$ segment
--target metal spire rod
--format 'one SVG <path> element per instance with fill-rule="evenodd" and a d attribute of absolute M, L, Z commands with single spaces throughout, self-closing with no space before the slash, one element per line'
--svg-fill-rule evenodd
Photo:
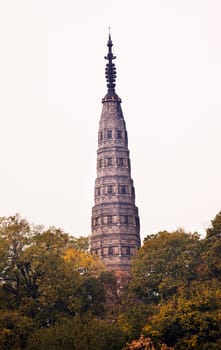
<path fill-rule="evenodd" d="M 110 26 L 109 28 L 109 36 L 107 45 L 108 47 L 108 53 L 106 57 L 105 55 L 105 59 L 108 60 L 108 63 L 106 64 L 105 73 L 107 83 L 108 91 L 108 95 L 115 95 L 115 89 L 116 73 L 116 69 L 115 65 L 112 61 L 117 57 L 113 55 L 112 50 L 113 43 L 112 43 L 110 31 Z"/>

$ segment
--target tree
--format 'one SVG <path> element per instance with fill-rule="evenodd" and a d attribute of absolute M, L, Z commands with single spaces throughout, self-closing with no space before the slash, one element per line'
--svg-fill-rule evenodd
<path fill-rule="evenodd" d="M 118 323 L 127 336 L 129 341 L 130 340 L 137 339 L 142 333 L 142 331 L 146 324 L 148 319 L 156 312 L 157 308 L 151 304 L 147 305 L 141 302 L 139 304 L 138 300 L 135 304 L 131 299 L 126 298 L 124 307 L 123 308 L 118 317 Z"/>
<path fill-rule="evenodd" d="M 187 234 L 182 229 L 171 233 L 163 232 L 147 237 L 142 247 L 135 258 L 132 273 L 132 278 L 129 288 L 129 297 L 135 301 L 140 299 L 146 309 L 153 305 L 153 312 L 148 315 L 145 324 L 140 332 L 150 337 L 159 346 L 163 343 L 174 346 L 176 350 L 217 350 L 221 348 L 221 272 L 221 242 L 220 238 L 221 226 L 221 212 L 212 221 L 211 227 L 207 231 L 206 239 L 200 239 L 199 234 Z M 135 329 L 136 322 L 132 320 L 132 329 Z"/>
<path fill-rule="evenodd" d="M 103 285 L 100 280 L 100 273 L 105 269 L 99 260 L 88 253 L 86 247 L 86 240 L 71 237 L 60 229 L 53 227 L 46 230 L 39 226 L 33 226 L 16 214 L 15 216 L 7 218 L 0 218 L 0 304 L 1 312 L 7 315 L 7 319 L 24 319 L 26 324 L 31 323 L 35 329 L 41 328 L 46 329 L 54 324 L 61 318 L 72 318 L 89 312 L 93 315 L 100 315 L 104 312 L 105 294 Z M 0 328 L 7 349 L 19 349 L 17 338 L 13 334 L 12 330 L 7 328 L 2 321 Z M 26 340 L 29 336 L 22 337 L 22 329 L 18 327 L 11 321 L 16 334 Z M 12 334 L 10 344 L 6 334 Z M 26 347 L 24 343 L 21 347 Z"/>
<path fill-rule="evenodd" d="M 29 339 L 26 350 L 46 350 L 50 349 L 57 350 L 109 350 L 120 350 L 125 344 L 125 337 L 123 332 L 118 326 L 107 321 L 94 318 L 89 314 L 85 314 L 83 317 L 77 316 L 72 319 L 62 319 L 54 325 L 46 329 L 40 329 L 33 333 Z"/>
<path fill-rule="evenodd" d="M 38 227 L 31 227 L 27 221 L 18 215 L 7 218 L 0 218 L 0 279 L 2 288 L 9 294 L 8 303 L 11 308 L 18 306 L 24 296 L 35 297 L 37 290 L 36 280 L 37 274 L 32 268 L 29 259 L 25 259 L 24 255 L 26 250 L 31 246 L 34 235 L 38 233 L 40 228 Z"/>
<path fill-rule="evenodd" d="M 156 349 L 154 344 L 150 338 L 148 337 L 144 337 L 142 334 L 138 340 L 134 340 L 124 348 L 122 349 L 125 350 L 154 350 Z M 164 350 L 174 350 L 174 348 L 168 347 L 167 348 L 166 344 L 162 344 L 159 349 L 158 345 L 157 348 L 157 349 Z"/>
<path fill-rule="evenodd" d="M 142 299 L 145 303 L 153 302 L 157 303 L 161 300 L 166 300 L 176 293 L 179 287 L 184 284 L 187 285 L 196 278 L 200 261 L 200 239 L 197 233 L 191 234 L 185 233 L 182 229 L 171 233 L 164 231 L 154 235 L 148 236 L 145 240 L 143 245 L 134 259 L 132 270 L 132 277 L 130 285 L 130 289 L 133 294 L 134 295 Z"/>
<path fill-rule="evenodd" d="M 0 315 L 0 350 L 8 350 L 10 349 L 17 350 L 25 348 L 28 337 L 33 329 L 33 321 L 29 318 L 20 314 L 18 311 L 5 310 L 1 310 Z"/>
<path fill-rule="evenodd" d="M 216 278 L 220 280 L 221 282 L 221 212 L 219 212 L 216 216 L 211 222 L 211 227 L 208 228 L 206 237 L 203 241 L 203 257 L 205 265 L 205 270 L 207 273 L 207 279 Z"/>
<path fill-rule="evenodd" d="M 221 237 L 221 211 L 220 211 L 211 222 L 211 228 L 210 226 L 207 230 L 207 238 L 211 237 L 212 236 L 217 236 Z"/>
<path fill-rule="evenodd" d="M 175 345 L 175 349 L 180 350 L 185 350 L 200 349 L 204 350 L 209 349 L 214 349 L 219 350 L 221 342 L 221 293 L 220 289 L 221 285 L 217 280 L 212 280 L 208 282 L 192 282 L 189 290 L 186 290 L 181 287 L 176 295 L 175 295 L 169 300 L 158 306 L 158 312 L 149 319 L 143 330 L 143 332 L 159 343 L 165 342 L 167 344 L 171 346 Z"/>

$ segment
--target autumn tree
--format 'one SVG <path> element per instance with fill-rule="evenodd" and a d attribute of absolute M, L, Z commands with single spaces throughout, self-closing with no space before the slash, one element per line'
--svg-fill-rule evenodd
<path fill-rule="evenodd" d="M 178 350 L 219 350 L 221 346 L 221 239 L 221 213 L 218 213 L 207 230 L 205 239 L 201 239 L 197 233 L 187 233 L 180 229 L 171 233 L 164 231 L 146 237 L 144 244 L 133 259 L 132 264 L 131 279 L 119 297 L 118 288 L 119 276 L 106 270 L 100 259 L 88 252 L 88 237 L 74 238 L 55 226 L 48 229 L 32 225 L 18 215 L 0 218 L 0 348 L 4 350 L 27 350 L 42 349 L 73 350 L 77 349 L 88 350 L 121 350 L 128 341 L 131 348 L 138 346 L 132 339 L 145 339 L 140 337 L 141 333 L 153 342 L 156 349 L 161 349 L 164 343 Z"/>
<path fill-rule="evenodd" d="M 154 235 L 147 236 L 143 245 L 134 259 L 132 270 L 132 278 L 130 286 L 131 291 L 135 295 L 140 298 L 146 303 L 157 303 L 161 300 L 166 300 L 176 293 L 179 287 L 184 284 L 188 286 L 191 281 L 196 279 L 200 257 L 200 238 L 197 233 L 191 234 L 185 233 L 182 229 L 171 233 L 164 231 Z"/>
<path fill-rule="evenodd" d="M 175 350 L 190 350 L 194 349 L 207 350 L 211 349 L 220 350 L 221 340 L 221 292 L 220 290 L 221 284 L 214 280 L 206 282 L 201 282 L 195 281 L 191 283 L 189 290 L 186 290 L 182 288 L 170 299 L 158 306 L 158 312 L 153 315 L 148 321 L 143 329 L 143 333 L 151 337 L 158 344 L 164 342 L 168 345 L 175 346 Z"/>
<path fill-rule="evenodd" d="M 144 306 L 145 312 L 149 311 L 152 304 L 152 313 L 147 314 L 145 325 L 140 316 L 140 334 L 144 334 L 154 340 L 156 347 L 160 349 L 160 344 L 165 343 L 170 346 L 175 346 L 175 350 L 207 350 L 211 349 L 218 350 L 221 346 L 221 305 L 220 301 L 221 279 L 221 247 L 220 243 L 221 225 L 221 217 L 220 212 L 211 223 L 211 227 L 207 231 L 207 236 L 201 240 L 198 234 L 188 234 L 181 230 L 170 233 L 164 231 L 146 238 L 143 246 L 138 253 L 133 262 L 132 277 L 128 292 L 129 301 L 139 302 Z M 138 325 L 134 319 L 131 323 L 132 330 Z M 128 314 L 126 320 L 128 325 L 131 318 Z"/>
<path fill-rule="evenodd" d="M 87 241 L 82 238 L 79 241 L 65 233 L 60 229 L 53 227 L 46 230 L 38 226 L 33 226 L 16 214 L 15 216 L 0 219 L 0 277 L 1 281 L 0 288 L 0 306 L 3 314 L 7 315 L 7 322 L 0 323 L 0 328 L 4 329 L 6 347 L 14 349 L 15 344 L 9 346 L 7 334 L 16 334 L 22 338 L 24 343 L 24 337 L 20 331 L 16 329 L 14 319 L 24 319 L 26 324 L 32 324 L 35 329 L 52 326 L 62 318 L 72 318 L 89 313 L 100 316 L 104 312 L 105 292 L 100 279 L 100 274 L 105 268 L 98 259 L 87 252 Z M 17 342 L 16 337 L 10 337 Z"/>
<path fill-rule="evenodd" d="M 120 350 L 126 343 L 124 334 L 119 326 L 107 320 L 102 320 L 92 317 L 88 314 L 82 316 L 78 316 L 72 319 L 60 319 L 53 327 L 49 327 L 45 329 L 38 329 L 30 336 L 26 350 L 46 350 L 50 349 L 57 350 L 109 350 Z"/>
<path fill-rule="evenodd" d="M 207 229 L 206 236 L 206 237 L 203 241 L 203 257 L 205 265 L 205 273 L 207 273 L 207 279 L 211 279 L 215 278 L 221 281 L 221 212 L 219 212 L 216 216 L 211 222 L 211 226 Z"/>

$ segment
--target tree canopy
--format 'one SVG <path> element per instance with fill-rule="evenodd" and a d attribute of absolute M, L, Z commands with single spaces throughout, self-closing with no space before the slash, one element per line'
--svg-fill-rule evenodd
<path fill-rule="evenodd" d="M 142 247 L 134 259 L 132 270 L 132 276 L 128 291 L 127 297 L 141 302 L 149 312 L 145 321 L 140 318 L 140 324 L 136 326 L 140 332 L 148 336 L 158 344 L 165 343 L 170 346 L 174 346 L 176 350 L 187 350 L 198 349 L 203 350 L 212 349 L 217 350 L 221 348 L 221 249 L 221 214 L 219 213 L 211 223 L 211 227 L 207 229 L 207 236 L 203 239 L 196 233 L 187 233 L 182 230 L 178 230 L 174 232 L 160 232 L 155 235 L 147 236 Z"/>
<path fill-rule="evenodd" d="M 156 350 L 163 349 L 190 350 L 220 350 L 221 344 L 221 212 L 212 221 L 203 239 L 196 233 L 188 233 L 181 229 L 171 232 L 163 231 L 146 237 L 143 245 L 133 260 L 130 279 L 119 295 L 118 275 L 106 269 L 100 260 L 88 251 L 89 244 L 88 237 L 76 238 L 55 227 L 48 228 L 32 225 L 19 215 L 0 218 L 0 350 L 30 350 L 59 349 L 104 350 L 141 349 L 147 343 Z"/>

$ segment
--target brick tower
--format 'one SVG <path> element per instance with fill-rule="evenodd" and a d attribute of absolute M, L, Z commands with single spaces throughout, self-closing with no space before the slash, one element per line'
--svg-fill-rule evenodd
<path fill-rule="evenodd" d="M 94 191 L 95 204 L 92 210 L 92 221 L 91 252 L 97 254 L 102 260 L 108 269 L 128 274 L 131 266 L 131 258 L 140 246 L 140 226 L 138 213 L 138 209 L 135 205 L 135 191 L 131 174 L 130 160 L 126 127 L 121 107 L 121 100 L 115 92 L 116 67 L 113 61 L 116 57 L 112 54 L 112 42 L 110 34 L 107 45 L 108 47 L 108 55 L 104 58 L 108 61 L 105 72 L 108 90 L 106 95 L 102 101 L 103 105 L 102 112 L 99 124 L 97 160 L 97 177 L 95 183 L 95 193 Z"/>

